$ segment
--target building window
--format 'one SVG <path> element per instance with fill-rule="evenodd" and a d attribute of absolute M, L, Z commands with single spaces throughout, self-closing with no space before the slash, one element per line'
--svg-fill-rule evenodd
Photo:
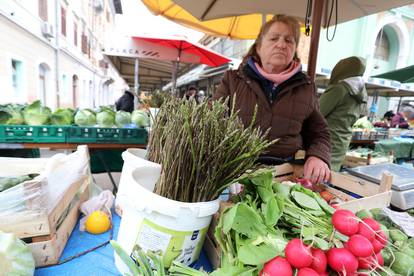
<path fill-rule="evenodd" d="M 78 24 L 74 23 L 74 45 L 77 46 L 78 44 L 78 40 L 77 29 L 77 25 Z"/>
<path fill-rule="evenodd" d="M 87 54 L 88 54 L 88 37 L 84 34 L 82 34 L 82 38 L 81 43 L 82 53 Z"/>
<path fill-rule="evenodd" d="M 66 36 L 66 11 L 62 6 L 61 11 L 61 34 L 65 36 Z"/>
<path fill-rule="evenodd" d="M 47 0 L 38 0 L 38 7 L 39 17 L 44 21 L 48 21 L 48 15 L 47 4 Z"/>
<path fill-rule="evenodd" d="M 47 87 L 47 68 L 44 64 L 40 64 L 39 67 L 39 97 L 43 105 L 46 105 Z"/>
<path fill-rule="evenodd" d="M 23 67 L 22 62 L 14 59 L 13 58 L 11 62 L 12 78 L 12 88 L 15 96 L 16 95 L 21 95 L 23 88 L 22 90 L 23 84 Z"/>
<path fill-rule="evenodd" d="M 381 60 L 388 61 L 390 56 L 390 46 L 389 39 L 384 29 L 381 29 L 381 30 L 377 36 L 375 44 L 376 48 L 375 49 L 374 58 Z"/>

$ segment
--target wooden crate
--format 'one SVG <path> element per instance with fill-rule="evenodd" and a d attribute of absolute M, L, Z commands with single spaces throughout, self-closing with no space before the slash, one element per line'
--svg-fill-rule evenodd
<path fill-rule="evenodd" d="M 391 189 L 393 178 L 390 174 L 383 174 L 380 185 L 348 174 L 333 172 L 331 172 L 331 179 L 330 183 L 334 186 L 325 189 L 345 202 L 338 204 L 340 208 L 347 209 L 356 212 L 363 209 L 381 208 L 389 206 L 391 199 Z M 214 230 L 218 222 L 221 213 L 232 204 L 228 202 L 221 202 L 219 211 L 213 216 L 211 224 L 206 236 L 204 247 L 208 258 L 214 268 L 220 267 L 221 250 L 214 237 Z M 284 181 L 292 180 L 303 175 L 303 166 L 288 164 L 283 164 L 275 167 L 276 174 L 275 179 L 281 182 Z M 358 199 L 340 190 L 342 189 L 364 197 Z"/>
<path fill-rule="evenodd" d="M 358 157 L 354 156 L 346 155 L 343 164 L 344 166 L 352 168 L 354 167 L 361 166 L 377 164 L 388 163 L 393 163 L 394 158 L 393 155 L 386 156 L 382 157 L 370 157 L 372 158 L 366 157 Z"/>
<path fill-rule="evenodd" d="M 71 233 L 77 222 L 79 214 L 79 208 L 82 202 L 88 199 L 89 191 L 88 185 L 89 183 L 89 177 L 85 176 L 79 180 L 71 184 L 67 189 L 63 197 L 48 214 L 46 209 L 37 216 L 19 217 L 18 222 L 13 221 L 13 224 L 5 225 L 0 225 L 0 230 L 6 232 L 13 232 L 20 238 L 24 240 L 32 251 L 37 267 L 58 263 L 61 254 Z"/>

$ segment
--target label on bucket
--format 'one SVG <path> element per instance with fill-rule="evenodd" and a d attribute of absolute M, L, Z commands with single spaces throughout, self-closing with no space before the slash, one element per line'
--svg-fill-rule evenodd
<path fill-rule="evenodd" d="M 142 223 L 135 243 L 145 251 L 162 251 L 164 263 L 169 266 L 174 259 L 188 265 L 196 261 L 200 253 L 208 227 L 200 230 L 190 231 L 178 231 L 166 228 L 156 224 L 145 218 Z"/>

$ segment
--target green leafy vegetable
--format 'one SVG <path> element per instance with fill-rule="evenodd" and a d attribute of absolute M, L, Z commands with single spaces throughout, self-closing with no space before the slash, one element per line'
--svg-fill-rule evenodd
<path fill-rule="evenodd" d="M 31 125 L 45 125 L 49 123 L 50 117 L 52 113 L 50 109 L 50 108 L 41 105 L 41 102 L 38 100 L 31 104 L 26 107 L 23 111 L 24 120 L 26 124 Z"/>
<path fill-rule="evenodd" d="M 96 118 L 95 114 L 92 110 L 88 109 L 81 109 L 83 110 L 79 110 L 75 115 L 74 120 L 76 125 L 81 126 L 94 126 L 96 123 Z"/>
<path fill-rule="evenodd" d="M 131 123 L 131 113 L 124 111 L 117 111 L 116 114 L 115 118 L 115 122 L 117 126 L 117 127 L 121 127 L 121 128 Z"/>
<path fill-rule="evenodd" d="M 70 108 L 58 108 L 57 110 L 53 112 L 50 118 L 50 123 L 53 125 L 70 125 L 73 123 L 74 119 L 74 110 Z"/>

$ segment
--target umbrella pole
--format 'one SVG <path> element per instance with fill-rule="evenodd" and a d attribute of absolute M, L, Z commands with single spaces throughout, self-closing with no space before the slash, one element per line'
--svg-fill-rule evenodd
<path fill-rule="evenodd" d="M 311 40 L 308 61 L 307 74 L 313 81 L 315 78 L 315 76 L 317 59 L 319 40 L 321 25 L 323 8 L 324 8 L 324 0 L 314 0 L 313 12 L 312 17 L 312 25 Z"/>
<path fill-rule="evenodd" d="M 139 58 L 135 58 L 135 62 L 134 75 L 134 93 L 135 91 L 136 95 L 138 95 L 139 85 L 138 79 L 139 69 Z"/>
<path fill-rule="evenodd" d="M 177 58 L 173 67 L 172 78 L 172 94 L 175 95 L 176 95 L 176 90 L 177 76 L 180 60 L 180 58 L 182 50 L 182 43 L 180 43 L 180 48 L 178 49 L 178 53 Z"/>
<path fill-rule="evenodd" d="M 399 100 L 397 110 L 397 112 L 399 112 L 402 101 L 402 97 L 400 97 Z"/>

